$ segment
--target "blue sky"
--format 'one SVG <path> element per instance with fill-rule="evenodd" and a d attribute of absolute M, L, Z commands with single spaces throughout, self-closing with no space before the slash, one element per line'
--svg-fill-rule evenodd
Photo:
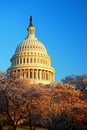
<path fill-rule="evenodd" d="M 55 81 L 59 81 L 63 78 L 69 75 L 74 74 L 78 75 L 83 74 L 87 74 L 87 0 L 0 0 L 0 70 L 2 71 L 6 71 L 6 70 L 10 65 L 10 59 L 14 53 L 17 46 L 20 42 L 22 42 L 27 35 L 27 31 L 26 28 L 28 27 L 29 23 L 29 18 L 32 14 L 33 20 L 33 25 L 35 26 L 36 30 L 35 34 L 39 41 L 40 41 L 44 44 L 47 49 L 48 53 L 52 59 L 52 65 L 55 69 L 56 70 L 55 77 Z"/>

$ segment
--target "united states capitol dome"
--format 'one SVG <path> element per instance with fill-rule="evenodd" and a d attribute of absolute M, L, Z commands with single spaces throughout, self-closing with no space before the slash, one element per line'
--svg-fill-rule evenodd
<path fill-rule="evenodd" d="M 10 61 L 11 61 L 11 65 L 8 69 L 7 72 L 10 74 L 14 73 L 14 72 L 19 75 L 20 78 L 22 78 L 26 79 L 30 81 L 30 83 L 42 83 L 47 84 L 54 81 L 54 69 L 55 68 L 51 67 L 51 59 L 47 52 L 46 48 L 45 47 L 35 36 L 35 27 L 33 26 L 32 19 L 32 15 L 30 18 L 30 24 L 28 28 L 27 27 L 28 32 L 28 36 L 24 39 L 24 41 L 19 44 L 16 49 L 15 52 Z"/>

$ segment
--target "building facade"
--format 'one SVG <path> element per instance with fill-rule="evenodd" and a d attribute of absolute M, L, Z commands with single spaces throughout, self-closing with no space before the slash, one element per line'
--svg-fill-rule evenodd
<path fill-rule="evenodd" d="M 11 61 L 11 65 L 8 69 L 7 72 L 8 74 L 15 73 L 21 78 L 29 80 L 30 83 L 39 83 L 48 84 L 54 81 L 55 79 L 54 80 L 54 75 L 55 71 L 53 67 L 51 67 L 51 59 L 47 52 L 47 51 L 44 45 L 39 41 L 38 40 L 35 36 L 35 28 L 32 23 L 32 15 L 30 18 L 30 24 L 27 29 L 28 31 L 28 35 L 24 41 L 18 45 L 13 56 L 12 57 L 10 61 Z"/>

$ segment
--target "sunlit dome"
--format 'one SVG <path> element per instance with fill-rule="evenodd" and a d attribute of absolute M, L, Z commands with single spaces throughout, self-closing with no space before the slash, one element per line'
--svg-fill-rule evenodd
<path fill-rule="evenodd" d="M 20 76 L 18 77 L 22 78 L 27 79 L 32 83 L 42 83 L 46 84 L 54 81 L 54 69 L 55 68 L 51 67 L 51 59 L 47 52 L 46 48 L 45 47 L 35 36 L 35 28 L 32 23 L 32 15 L 30 18 L 30 24 L 27 29 L 28 31 L 28 35 L 24 41 L 19 44 L 16 49 L 14 54 L 11 59 L 11 67 L 8 68 L 7 72 L 10 73 L 15 72 L 17 74 L 19 73 Z"/>
<path fill-rule="evenodd" d="M 28 37 L 21 43 L 20 43 L 16 49 L 15 54 L 18 54 L 26 52 L 38 52 L 38 51 L 44 54 L 47 53 L 45 46 L 39 41 L 38 41 L 36 37 L 31 38 L 33 37 Z"/>

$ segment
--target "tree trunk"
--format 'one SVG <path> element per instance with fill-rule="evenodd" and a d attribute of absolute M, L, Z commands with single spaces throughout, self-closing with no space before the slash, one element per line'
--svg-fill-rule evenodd
<path fill-rule="evenodd" d="M 16 130 L 17 126 L 15 125 L 13 125 L 13 130 Z"/>
<path fill-rule="evenodd" d="M 33 130 L 37 129 L 36 128 L 36 126 L 33 126 Z"/>
<path fill-rule="evenodd" d="M 34 126 L 30 125 L 30 130 L 35 130 L 36 128 L 36 126 Z"/>
<path fill-rule="evenodd" d="M 32 125 L 30 123 L 30 130 L 32 130 Z"/>
<path fill-rule="evenodd" d="M 33 130 L 32 121 L 30 116 L 29 122 L 30 130 Z"/>

